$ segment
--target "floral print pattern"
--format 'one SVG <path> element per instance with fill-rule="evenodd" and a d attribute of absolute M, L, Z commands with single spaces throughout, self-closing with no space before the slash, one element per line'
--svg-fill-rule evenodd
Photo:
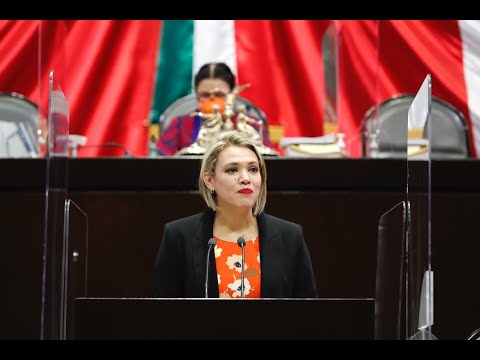
<path fill-rule="evenodd" d="M 225 241 L 216 237 L 216 245 L 214 250 L 216 263 L 218 285 L 220 298 L 241 298 L 241 274 L 242 250 L 236 242 Z M 261 298 L 261 273 L 260 258 L 259 237 L 246 241 L 245 250 L 244 289 L 244 296 L 250 298 Z"/>

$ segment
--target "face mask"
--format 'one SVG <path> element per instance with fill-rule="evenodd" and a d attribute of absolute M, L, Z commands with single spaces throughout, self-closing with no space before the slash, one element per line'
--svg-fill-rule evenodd
<path fill-rule="evenodd" d="M 223 97 L 210 97 L 206 98 L 200 98 L 199 101 L 199 111 L 205 114 L 213 114 L 214 112 L 214 105 L 217 105 L 219 111 L 222 113 L 225 111 L 225 98 Z"/>

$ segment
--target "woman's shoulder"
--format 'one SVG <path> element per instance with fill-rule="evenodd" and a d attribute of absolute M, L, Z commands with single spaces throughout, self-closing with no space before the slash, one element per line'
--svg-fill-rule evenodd
<path fill-rule="evenodd" d="M 264 221 L 270 226 L 272 226 L 284 229 L 293 229 L 302 227 L 298 224 L 294 222 L 281 218 L 263 212 L 258 216 L 261 218 L 263 217 Z"/>
<path fill-rule="evenodd" d="M 167 225 L 164 226 L 173 227 L 178 227 L 183 228 L 187 226 L 191 226 L 194 224 L 201 222 L 204 212 L 200 212 L 200 213 L 193 214 L 186 217 L 176 219 L 171 221 L 165 224 Z"/>

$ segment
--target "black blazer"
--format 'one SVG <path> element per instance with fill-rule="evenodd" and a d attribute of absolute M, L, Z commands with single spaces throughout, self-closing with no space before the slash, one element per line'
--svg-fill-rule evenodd
<path fill-rule="evenodd" d="M 215 213 L 210 209 L 204 212 L 170 222 L 165 225 L 164 234 L 157 257 L 155 271 L 155 296 L 166 298 L 200 298 L 205 297 L 205 281 L 208 240 L 213 237 L 213 225 Z M 303 236 L 303 232 L 300 225 L 263 213 L 257 215 L 260 243 L 261 282 L 261 298 L 309 298 L 318 297 L 310 257 Z M 208 297 L 219 297 L 218 285 L 216 273 L 215 258 L 212 250 L 210 254 Z"/>

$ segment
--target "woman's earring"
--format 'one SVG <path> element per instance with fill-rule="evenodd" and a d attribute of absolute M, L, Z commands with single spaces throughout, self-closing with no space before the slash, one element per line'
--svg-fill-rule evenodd
<path fill-rule="evenodd" d="M 215 190 L 213 188 L 211 191 L 211 195 L 214 195 L 215 194 Z"/>

